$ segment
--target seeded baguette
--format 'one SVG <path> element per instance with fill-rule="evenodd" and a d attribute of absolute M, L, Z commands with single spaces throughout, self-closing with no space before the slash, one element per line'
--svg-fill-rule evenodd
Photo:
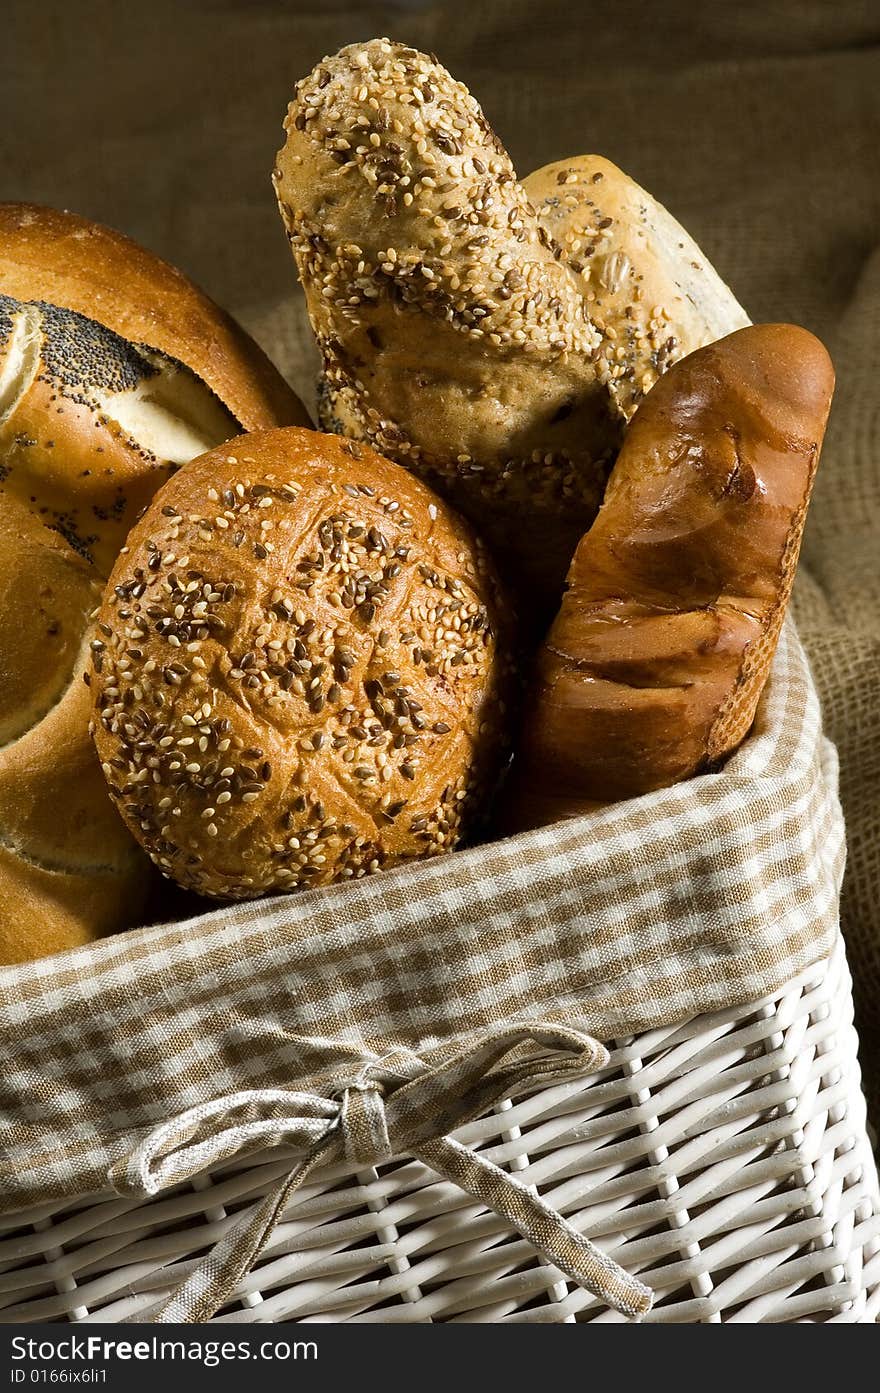
<path fill-rule="evenodd" d="M 517 181 L 513 165 L 473 97 L 434 58 L 386 40 L 373 40 L 326 58 L 298 85 L 285 122 L 286 139 L 273 175 L 283 221 L 293 249 L 323 360 L 322 424 L 370 444 L 423 477 L 480 527 L 519 592 L 525 612 L 553 612 L 573 548 L 598 509 L 611 461 L 620 445 L 631 397 L 675 358 L 747 320 L 714 272 L 686 281 L 699 295 L 680 331 L 674 317 L 681 304 L 676 278 L 682 261 L 701 256 L 685 233 L 672 245 L 673 219 L 611 165 L 583 167 L 607 180 L 607 207 L 581 186 L 580 160 L 532 176 L 535 192 Z M 627 290 L 594 321 L 590 259 L 600 277 L 617 245 L 633 255 Z M 637 230 L 629 227 L 634 205 L 650 240 L 656 227 L 663 244 L 641 255 Z M 638 294 L 653 311 L 630 318 L 626 303 Z M 623 187 L 618 226 L 618 202 L 609 192 L 612 181 Z M 590 251 L 574 244 L 589 223 Z M 564 201 L 554 205 L 547 179 Z"/>
<path fill-rule="evenodd" d="M 460 520 L 420 482 L 360 444 L 306 430 L 290 429 L 244 436 L 186 465 L 165 484 L 133 531 L 113 571 L 99 614 L 90 678 L 94 707 L 94 737 L 112 795 L 131 830 L 166 876 L 204 895 L 235 899 L 311 887 L 452 849 L 481 816 L 497 769 L 505 728 L 507 614 L 484 549 Z"/>
<path fill-rule="evenodd" d="M 301 406 L 261 352 L 222 312 L 173 269 L 119 235 L 69 214 L 23 205 L 0 205 L 0 788 L 0 963 L 27 960 L 80 944 L 137 920 L 149 887 L 151 867 L 113 808 L 88 732 L 90 700 L 83 682 L 93 613 L 127 530 L 160 483 L 182 462 L 249 425 L 305 420 Z"/>
<path fill-rule="evenodd" d="M 602 509 L 574 555 L 562 604 L 539 656 L 516 761 L 507 814 L 508 831 L 544 824 L 677 782 L 715 766 L 739 744 L 751 727 L 785 614 L 834 385 L 833 367 L 824 346 L 804 328 L 769 323 L 741 330 L 688 356 L 665 374 L 638 408 L 612 474 Z"/>

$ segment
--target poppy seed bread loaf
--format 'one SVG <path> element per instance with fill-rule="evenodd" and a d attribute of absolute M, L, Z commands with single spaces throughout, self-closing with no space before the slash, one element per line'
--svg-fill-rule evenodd
<path fill-rule="evenodd" d="M 41 301 L 21 302 L 0 293 L 0 372 L 8 388 L 6 410 L 0 422 L 0 456 L 4 461 L 2 492 L 27 504 L 42 524 L 61 536 L 75 552 L 106 577 L 131 525 L 159 485 L 180 464 L 239 431 L 235 418 L 187 367 L 162 353 L 133 344 L 87 316 Z"/>
<path fill-rule="evenodd" d="M 0 847 L 0 964 L 38 958 L 126 927 L 141 917 L 152 876 L 150 864 L 115 812 L 89 736 L 90 699 L 83 682 L 93 614 L 127 530 L 160 483 L 181 463 L 242 429 L 306 420 L 301 405 L 255 344 L 185 277 L 123 236 L 70 214 L 21 204 L 0 205 Z"/>
<path fill-rule="evenodd" d="M 296 428 L 244 436 L 191 462 L 165 484 L 131 534 L 110 578 L 99 616 L 90 675 L 96 745 L 112 795 L 130 828 L 165 874 L 205 895 L 237 898 L 314 886 L 452 849 L 478 818 L 496 770 L 505 723 L 505 614 L 487 556 L 464 524 L 417 480 L 357 443 Z"/>
<path fill-rule="evenodd" d="M 69 212 L 25 203 L 0 203 L 0 291 L 22 302 L 37 300 L 81 314 L 134 345 L 143 346 L 182 363 L 232 413 L 242 430 L 262 429 L 273 423 L 309 424 L 305 409 L 266 355 L 236 321 L 177 269 L 119 232 Z"/>

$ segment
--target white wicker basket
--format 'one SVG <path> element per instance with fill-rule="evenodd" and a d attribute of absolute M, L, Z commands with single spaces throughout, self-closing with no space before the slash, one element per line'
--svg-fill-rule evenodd
<path fill-rule="evenodd" d="M 880 1310 L 880 1207 L 875 1166 L 867 1142 L 846 958 L 839 943 L 832 956 L 765 1001 L 617 1042 L 609 1067 L 587 1081 L 544 1088 L 462 1129 L 458 1136 L 539 1189 L 580 1229 L 656 1290 L 650 1322 L 871 1322 Z M 216 1321 L 527 1322 L 620 1321 L 585 1291 L 567 1282 L 499 1219 L 418 1163 L 404 1161 L 354 1175 L 339 1166 L 318 1172 L 296 1195 L 261 1259 Z M 0 1221 L 0 1321 L 121 1321 L 141 1319 L 223 1234 L 237 1212 L 283 1176 L 291 1161 L 277 1151 L 229 1165 L 147 1203 L 115 1198 L 32 1210 Z"/>

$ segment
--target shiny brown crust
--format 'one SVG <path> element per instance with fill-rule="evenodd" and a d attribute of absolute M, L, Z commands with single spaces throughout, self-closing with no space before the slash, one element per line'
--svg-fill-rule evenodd
<path fill-rule="evenodd" d="M 680 781 L 714 765 L 738 745 L 750 728 L 775 647 L 795 572 L 804 521 L 833 391 L 833 366 L 823 345 L 803 328 L 772 324 L 743 329 L 694 353 L 667 371 L 636 412 L 611 477 L 602 510 L 575 552 L 562 605 L 541 652 L 518 755 L 507 826 L 535 826 Z"/>
<path fill-rule="evenodd" d="M 0 776 L 0 963 L 25 961 L 80 945 L 137 921 L 149 889 L 150 865 L 122 824 L 109 798 L 87 731 L 91 701 L 81 678 L 88 657 L 83 651 L 69 686 L 56 704 L 20 738 L 3 751 Z"/>
<path fill-rule="evenodd" d="M 87 736 L 89 697 L 80 675 L 86 663 L 83 635 L 102 590 L 93 568 L 56 533 L 43 526 L 24 505 L 7 495 L 0 502 L 0 755 L 0 963 L 18 962 L 78 945 L 129 921 L 143 903 L 150 866 L 129 836 L 106 795 L 101 772 Z"/>
<path fill-rule="evenodd" d="M 0 291 L 21 301 L 43 301 L 83 314 L 136 345 L 146 345 L 180 361 L 205 382 L 245 430 L 267 429 L 279 424 L 310 424 L 305 409 L 263 352 L 235 321 L 176 269 L 120 233 L 72 213 L 24 203 L 0 203 Z"/>
<path fill-rule="evenodd" d="M 128 528 L 176 463 L 239 431 L 239 420 L 262 425 L 304 421 L 302 407 L 255 345 L 179 273 L 117 233 L 52 209 L 0 204 L 0 806 L 0 962 L 17 962 L 59 951 L 138 921 L 152 870 L 112 806 L 88 733 L 89 697 L 82 680 L 92 613 Z M 154 414 L 144 430 L 144 410 Z"/>
<path fill-rule="evenodd" d="M 203 894 L 229 898 L 310 887 L 452 849 L 484 808 L 505 730 L 505 612 L 485 552 L 462 522 L 418 481 L 362 445 L 298 428 L 241 437 L 183 467 L 164 486 L 130 536 L 105 593 L 93 648 L 94 737 L 112 793 L 127 824 L 165 874 Z"/>
<path fill-rule="evenodd" d="M 89 616 L 99 602 L 103 587 L 92 567 L 57 534 L 35 519 L 29 509 L 15 498 L 5 496 L 0 504 L 0 611 L 3 660 L 0 664 L 0 753 L 23 736 L 60 700 L 73 677 Z"/>
<path fill-rule="evenodd" d="M 154 440 L 155 449 L 135 435 L 127 416 L 141 405 L 143 394 L 159 393 L 178 409 L 174 424 L 193 440 L 186 458 L 239 431 L 235 419 L 208 390 L 177 361 L 136 348 L 92 319 L 44 302 L 21 302 L 0 293 L 0 379 L 11 383 L 0 406 L 0 498 L 16 497 L 39 522 L 60 536 L 105 579 L 134 520 L 176 464 Z M 186 405 L 198 407 L 199 419 L 196 429 L 186 419 Z"/>
<path fill-rule="evenodd" d="M 425 478 L 478 526 L 518 590 L 523 611 L 553 613 L 572 551 L 598 509 L 611 461 L 620 445 L 631 391 L 683 353 L 747 320 L 714 272 L 690 279 L 697 300 L 679 334 L 674 289 L 679 261 L 698 253 L 684 233 L 675 242 L 665 236 L 673 220 L 619 171 L 573 162 L 532 176 L 536 193 L 518 182 L 511 161 L 472 96 L 432 57 L 386 40 L 373 40 L 324 59 L 298 86 L 285 121 L 286 140 L 273 174 L 279 206 L 299 270 L 323 360 L 322 425 L 362 439 Z M 601 278 L 618 243 L 634 254 L 633 203 L 650 237 L 656 222 L 664 249 L 642 256 L 625 282 L 652 310 L 629 319 L 622 297 L 607 306 L 601 322 L 591 314 L 595 299 L 588 261 Z M 609 213 L 580 182 L 600 173 L 608 182 L 603 194 Z M 613 178 L 628 188 L 619 213 L 627 228 L 619 232 Z M 547 177 L 560 197 L 544 192 Z"/>

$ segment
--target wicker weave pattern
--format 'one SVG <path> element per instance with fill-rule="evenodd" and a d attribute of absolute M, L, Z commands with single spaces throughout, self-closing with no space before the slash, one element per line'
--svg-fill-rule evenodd
<path fill-rule="evenodd" d="M 880 1310 L 880 1208 L 874 1164 L 866 1140 L 847 967 L 840 945 L 833 956 L 766 1001 L 619 1041 L 607 1068 L 589 1080 L 542 1089 L 466 1127 L 458 1136 L 540 1189 L 567 1217 L 658 1292 L 652 1321 L 690 1322 L 871 1321 Z M 297 1196 L 267 1250 L 219 1321 L 528 1321 L 619 1320 L 586 1293 L 567 1284 L 497 1219 L 417 1163 L 404 1161 L 353 1175 L 339 1166 L 319 1172 Z M 114 1198 L 64 1207 L 47 1206 L 5 1219 L 0 1234 L 0 1320 L 141 1320 L 202 1252 L 219 1238 L 238 1210 L 276 1181 L 290 1163 L 277 1153 L 224 1168 L 145 1204 Z"/>

